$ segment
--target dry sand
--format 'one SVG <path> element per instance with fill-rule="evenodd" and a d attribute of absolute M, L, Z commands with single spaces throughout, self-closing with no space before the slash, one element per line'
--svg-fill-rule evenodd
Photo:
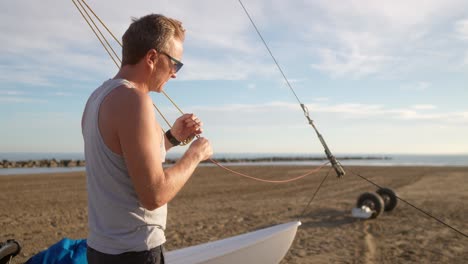
<path fill-rule="evenodd" d="M 281 263 L 468 263 L 468 238 L 463 236 L 440 224 L 401 202 L 393 212 L 385 213 L 375 220 L 361 220 L 352 218 L 350 212 L 360 194 L 366 191 L 374 191 L 376 188 L 349 172 L 357 172 L 384 186 L 392 188 L 398 195 L 431 213 L 464 233 L 468 234 L 468 167 L 348 167 L 348 175 L 339 180 L 331 174 L 303 217 L 299 216 L 327 170 L 292 183 L 284 184 L 272 184 L 257 182 L 236 176 L 215 167 L 200 167 L 179 195 L 169 205 L 166 249 L 171 250 L 218 239 L 297 219 L 303 221 L 290 251 Z M 14 238 L 24 245 L 22 252 L 13 263 L 21 263 L 65 237 L 76 239 L 85 238 L 87 234 L 87 218 L 85 176 L 84 172 L 63 174 L 0 176 L 0 241 Z M 302 174 L 312 168 L 303 166 L 248 166 L 234 168 L 239 171 L 269 179 L 286 179 Z"/>

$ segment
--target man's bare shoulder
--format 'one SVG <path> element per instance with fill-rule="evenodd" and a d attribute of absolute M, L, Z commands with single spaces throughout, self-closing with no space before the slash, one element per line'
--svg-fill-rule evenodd
<path fill-rule="evenodd" d="M 107 97 L 104 102 L 106 106 L 113 110 L 114 112 L 123 114 L 130 112 L 138 112 L 152 110 L 152 102 L 150 97 L 145 93 L 137 89 L 131 88 L 123 85 L 115 88 Z"/>

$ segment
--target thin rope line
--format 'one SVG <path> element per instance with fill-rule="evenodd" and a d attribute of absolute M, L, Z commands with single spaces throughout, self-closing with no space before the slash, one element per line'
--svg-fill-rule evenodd
<path fill-rule="evenodd" d="M 336 160 L 336 159 L 332 154 L 329 148 L 324 139 L 315 126 L 312 119 L 309 117 L 309 113 L 307 108 L 300 100 L 289 81 L 266 42 L 249 13 L 243 4 L 241 0 L 238 0 L 244 11 L 267 50 L 287 84 L 293 94 L 296 98 L 300 106 L 303 111 L 305 116 L 309 123 L 315 131 L 317 135 L 325 150 L 326 155 L 328 159 L 331 163 L 336 172 L 338 177 L 341 177 L 345 175 L 345 172 L 341 166 Z"/>
<path fill-rule="evenodd" d="M 222 165 L 217 161 L 213 159 L 209 159 L 210 161 L 219 167 L 239 176 L 245 177 L 254 180 L 262 182 L 271 183 L 286 183 L 298 180 L 315 173 L 319 172 L 322 168 L 328 164 L 329 164 L 329 162 L 325 163 L 314 169 L 304 174 L 290 179 L 284 180 L 267 180 L 255 177 L 238 172 L 237 172 Z"/>
<path fill-rule="evenodd" d="M 411 203 L 400 197 L 396 195 L 395 195 L 397 199 L 405 203 L 413 208 L 436 221 L 445 226 L 460 234 L 468 239 L 468 235 L 448 224 L 436 217 L 422 209 L 419 208 Z M 353 174 L 357 176 L 371 184 L 379 188 L 383 188 L 382 187 L 365 177 L 360 174 L 353 171 L 351 171 Z"/>
<path fill-rule="evenodd" d="M 296 98 L 300 105 L 301 104 L 302 104 L 285 74 L 270 49 L 256 25 L 251 17 L 249 13 L 243 4 L 241 0 L 238 0 L 244 11 L 245 12 L 256 31 L 258 35 L 261 39 L 264 45 L 265 46 L 274 62 L 281 73 L 288 86 Z"/>
<path fill-rule="evenodd" d="M 96 36 L 100 42 L 117 67 L 118 68 L 120 68 L 119 64 L 117 62 L 110 52 L 94 29 L 85 16 L 81 10 L 75 2 L 75 0 L 72 0 L 73 3 L 76 7 L 78 11 L 79 11 L 83 18 L 91 29 Z"/>
<path fill-rule="evenodd" d="M 303 210 L 299 218 L 302 218 L 305 214 L 306 210 L 309 206 L 316 196 L 316 195 L 325 181 L 329 175 L 332 168 L 330 168 L 323 179 L 322 180 L 318 187 L 317 186 L 316 190 L 311 198 L 308 203 Z"/>
<path fill-rule="evenodd" d="M 172 128 L 171 124 L 169 122 L 162 113 L 157 106 L 153 103 L 154 108 L 155 108 L 162 117 L 166 123 L 169 127 L 170 128 Z"/>
<path fill-rule="evenodd" d="M 94 21 L 86 9 L 87 8 L 84 8 L 82 4 L 80 0 L 78 0 L 78 2 L 83 9 L 86 14 L 90 20 L 96 28 L 99 33 L 110 49 L 114 55 L 119 61 L 121 63 L 122 63 L 121 59 L 119 57 L 106 38 Z M 89 6 L 88 7 L 89 9 Z"/>
<path fill-rule="evenodd" d="M 85 1 L 86 0 L 81 0 L 87 7 L 98 20 L 101 24 L 113 38 L 121 47 L 122 45 L 122 44 L 115 36 L 110 30 L 91 8 Z"/>
<path fill-rule="evenodd" d="M 162 91 L 162 92 L 167 98 L 168 99 L 169 99 L 172 104 L 178 109 L 181 114 L 185 114 L 184 113 L 181 109 L 171 98 L 172 97 L 169 97 L 165 91 Z"/>

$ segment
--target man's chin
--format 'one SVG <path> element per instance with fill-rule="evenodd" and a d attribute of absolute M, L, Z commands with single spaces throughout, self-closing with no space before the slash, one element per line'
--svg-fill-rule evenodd
<path fill-rule="evenodd" d="M 164 86 L 159 86 L 161 87 L 157 87 L 152 90 L 153 91 L 157 93 L 159 93 L 163 92 L 164 88 L 163 90 Z"/>

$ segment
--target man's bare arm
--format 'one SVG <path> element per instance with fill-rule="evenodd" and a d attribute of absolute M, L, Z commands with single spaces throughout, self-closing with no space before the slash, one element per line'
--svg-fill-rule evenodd
<path fill-rule="evenodd" d="M 135 89 L 126 89 L 121 91 L 118 97 L 122 96 L 125 100 L 114 100 L 121 104 L 112 108 L 119 109 L 117 114 L 119 119 L 117 130 L 119 140 L 123 155 L 141 205 L 149 210 L 153 210 L 167 203 L 173 199 L 187 181 L 194 171 L 197 165 L 203 160 L 209 158 L 212 153 L 211 147 L 208 141 L 202 138 L 194 141 L 187 151 L 183 156 L 173 167 L 163 170 L 161 152 L 161 141 L 164 140 L 159 124 L 157 124 L 152 106 L 151 98 L 146 94 Z"/>

